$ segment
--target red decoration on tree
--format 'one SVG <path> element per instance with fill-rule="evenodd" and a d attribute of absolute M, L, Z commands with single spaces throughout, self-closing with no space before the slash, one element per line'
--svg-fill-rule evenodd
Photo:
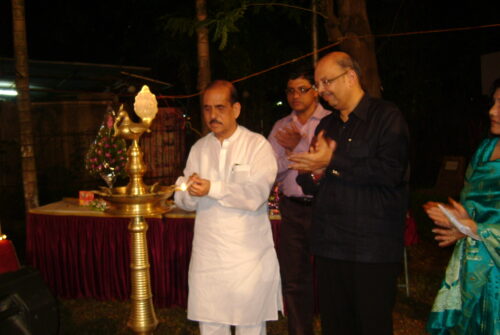
<path fill-rule="evenodd" d="M 268 206 L 270 215 L 278 215 L 280 214 L 279 209 L 279 186 L 278 184 L 274 184 L 269 197 L 268 202 Z"/>
<path fill-rule="evenodd" d="M 113 136 L 114 132 L 113 126 L 115 119 L 115 115 L 113 110 L 109 108 L 100 127 L 96 138 L 90 147 L 86 155 L 85 164 L 86 170 L 92 175 L 98 176 L 102 177 L 110 188 L 112 187 L 114 182 L 118 176 L 127 176 L 125 169 L 127 161 L 127 152 L 126 143 L 123 138 Z"/>

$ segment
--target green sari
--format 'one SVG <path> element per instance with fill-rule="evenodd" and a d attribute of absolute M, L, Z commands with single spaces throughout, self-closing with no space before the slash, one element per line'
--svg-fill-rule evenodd
<path fill-rule="evenodd" d="M 432 334 L 483 335 L 500 335 L 500 164 L 500 160 L 489 161 L 499 137 L 484 140 L 474 155 L 466 174 L 464 188 L 461 194 L 461 202 L 471 217 L 478 225 L 478 233 L 480 240 L 475 240 L 469 237 L 459 240 L 456 245 L 447 268 L 445 278 L 437 294 L 427 325 L 427 331 Z"/>

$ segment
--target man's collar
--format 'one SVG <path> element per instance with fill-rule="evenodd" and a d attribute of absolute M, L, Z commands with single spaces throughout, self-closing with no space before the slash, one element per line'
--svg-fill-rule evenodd
<path fill-rule="evenodd" d="M 310 117 L 310 118 L 314 118 L 319 120 L 330 113 L 330 112 L 323 108 L 323 106 L 318 102 L 316 107 L 313 113 Z M 291 117 L 294 121 L 298 121 L 298 113 L 294 110 L 292 110 Z"/>
<path fill-rule="evenodd" d="M 318 102 L 317 106 L 312 116 L 310 116 L 319 120 L 320 119 L 321 119 L 327 115 L 330 114 L 330 111 L 327 110 L 321 105 L 322 104 Z"/>
<path fill-rule="evenodd" d="M 367 119 L 368 108 L 367 107 L 369 103 L 370 96 L 365 92 L 357 105 L 349 115 L 353 114 L 359 119 L 366 121 Z M 333 111 L 335 116 L 339 119 L 341 119 L 339 110 L 334 109 Z"/>
<path fill-rule="evenodd" d="M 224 142 L 230 143 L 236 140 L 239 136 L 241 132 L 241 127 L 237 124 L 236 128 L 232 135 L 223 141 Z"/>
<path fill-rule="evenodd" d="M 226 140 L 229 142 L 231 142 L 237 139 L 240 135 L 242 131 L 241 128 L 241 126 L 237 124 L 236 129 L 232 135 Z"/>
<path fill-rule="evenodd" d="M 236 129 L 230 137 L 223 140 L 222 143 L 226 143 L 227 142 L 228 144 L 236 140 L 242 132 L 241 127 L 238 123 Z M 219 139 L 217 138 L 213 132 L 210 132 L 211 137 L 212 135 L 213 140 L 219 142 L 217 143 L 221 143 Z"/>
<path fill-rule="evenodd" d="M 370 99 L 369 95 L 365 92 L 363 96 L 357 105 L 353 110 L 352 113 L 353 113 L 360 119 L 364 121 L 368 120 L 367 119 L 368 108 L 369 100 Z"/>

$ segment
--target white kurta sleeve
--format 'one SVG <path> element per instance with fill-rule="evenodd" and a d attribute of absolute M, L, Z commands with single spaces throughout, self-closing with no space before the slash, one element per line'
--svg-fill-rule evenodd
<path fill-rule="evenodd" d="M 263 138 L 256 143 L 250 146 L 248 154 L 251 158 L 250 163 L 240 166 L 234 166 L 233 175 L 226 181 L 221 180 L 211 181 L 211 186 L 208 196 L 216 200 L 221 206 L 238 209 L 251 211 L 255 211 L 268 201 L 271 188 L 275 180 L 277 172 L 277 165 L 275 156 L 271 145 Z"/>
<path fill-rule="evenodd" d="M 176 206 L 188 211 L 195 211 L 197 208 L 199 197 L 194 197 L 190 195 L 187 191 L 175 191 L 174 199 Z M 180 176 L 177 180 L 175 184 L 178 185 L 182 184 L 182 182 L 187 182 L 188 178 L 194 173 L 198 170 L 198 165 L 199 159 L 196 148 L 194 146 L 189 155 L 184 172 L 184 176 Z"/>

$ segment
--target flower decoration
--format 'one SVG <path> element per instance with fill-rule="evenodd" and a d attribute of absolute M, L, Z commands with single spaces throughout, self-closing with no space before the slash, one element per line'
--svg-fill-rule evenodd
<path fill-rule="evenodd" d="M 113 126 L 115 119 L 114 111 L 109 108 L 105 115 L 95 140 L 91 145 L 86 155 L 85 164 L 85 168 L 91 175 L 98 176 L 104 179 L 110 189 L 118 176 L 127 176 L 125 168 L 127 161 L 127 152 L 126 143 L 123 138 L 113 136 L 114 132 Z"/>
<path fill-rule="evenodd" d="M 280 214 L 279 207 L 279 185 L 275 184 L 272 189 L 270 195 L 268 199 L 268 203 L 269 213 L 271 215 L 278 215 Z"/>
<path fill-rule="evenodd" d="M 89 202 L 88 206 L 92 209 L 98 211 L 105 211 L 107 208 L 107 203 L 104 199 L 98 198 L 99 199 L 95 199 Z"/>

